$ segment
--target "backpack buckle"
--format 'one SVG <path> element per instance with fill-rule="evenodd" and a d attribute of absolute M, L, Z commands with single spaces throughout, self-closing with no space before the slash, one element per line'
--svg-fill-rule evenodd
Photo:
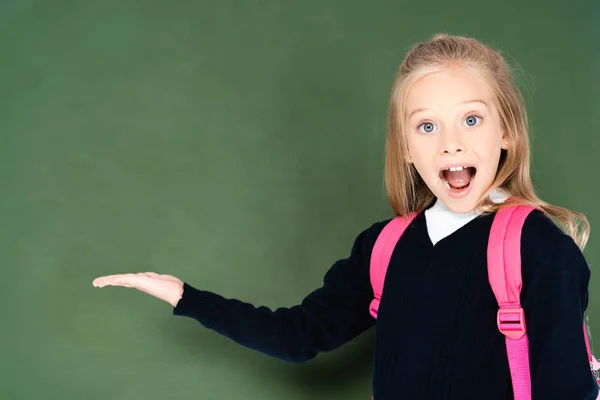
<path fill-rule="evenodd" d="M 519 339 L 526 333 L 526 328 L 524 312 L 523 308 L 519 307 L 520 308 L 502 308 L 498 310 L 497 319 L 497 324 L 501 333 L 512 339 Z"/>

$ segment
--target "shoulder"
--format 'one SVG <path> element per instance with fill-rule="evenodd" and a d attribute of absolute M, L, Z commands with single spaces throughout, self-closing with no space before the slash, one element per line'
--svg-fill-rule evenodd
<path fill-rule="evenodd" d="M 357 238 L 359 242 L 367 246 L 372 248 L 380 235 L 386 227 L 392 223 L 396 222 L 400 222 L 401 218 L 399 217 L 393 217 L 377 221 L 373 223 L 366 229 L 361 232 Z M 417 220 L 419 217 L 424 218 L 422 213 L 418 213 L 412 220 L 406 229 L 414 228 L 417 224 Z"/>
<path fill-rule="evenodd" d="M 571 301 L 576 301 L 583 312 L 587 307 L 587 300 L 591 271 L 582 251 L 570 235 L 566 233 L 548 216 L 540 211 L 533 211 L 526 220 L 523 227 L 521 239 L 522 293 L 523 305 L 530 310 L 539 310 L 532 314 L 542 315 L 555 314 L 560 310 L 565 311 Z"/>
<path fill-rule="evenodd" d="M 546 214 L 538 210 L 534 210 L 529 214 L 524 223 L 522 231 L 522 236 L 521 240 L 523 253 L 538 253 L 538 252 L 558 254 L 565 251 L 572 252 L 576 249 L 579 250 L 573 239 L 568 235 Z"/>
<path fill-rule="evenodd" d="M 535 270 L 541 267 L 546 272 L 553 268 L 555 273 L 563 269 L 568 269 L 573 272 L 589 274 L 589 270 L 584 255 L 571 236 L 565 233 L 549 216 L 538 210 L 534 210 L 528 216 L 523 225 L 521 240 L 521 256 L 524 269 Z M 580 268 L 572 268 L 578 266 Z"/>
<path fill-rule="evenodd" d="M 374 222 L 369 226 L 358 234 L 355 241 L 355 246 L 360 246 L 365 250 L 369 250 L 373 248 L 377 239 L 380 235 L 384 229 L 393 219 L 392 217 L 387 219 L 381 220 Z"/>
<path fill-rule="evenodd" d="M 570 237 L 563 232 L 560 228 L 549 216 L 538 210 L 534 210 L 529 214 L 524 223 L 522 231 L 522 239 L 523 245 L 530 245 L 528 249 L 533 251 L 545 248 L 547 249 L 558 244 L 565 245 Z"/>
<path fill-rule="evenodd" d="M 370 259 L 374 247 L 377 241 L 381 236 L 384 230 L 389 224 L 392 229 L 396 225 L 392 226 L 391 224 L 395 222 L 400 222 L 401 218 L 396 216 L 374 222 L 356 236 L 353 247 L 353 254 L 361 255 L 361 257 Z M 418 216 L 412 219 L 410 225 L 405 229 L 413 229 L 418 225 L 416 221 Z M 402 236 L 406 236 L 405 232 Z"/>
<path fill-rule="evenodd" d="M 351 282 L 357 277 L 361 285 L 370 283 L 370 262 L 372 251 L 376 241 L 383 229 L 392 219 L 390 219 L 374 222 L 355 235 L 354 241 L 350 251 L 350 254 L 336 261 L 327 272 L 324 279 L 326 285 L 332 285 L 331 282 L 342 281 Z"/>

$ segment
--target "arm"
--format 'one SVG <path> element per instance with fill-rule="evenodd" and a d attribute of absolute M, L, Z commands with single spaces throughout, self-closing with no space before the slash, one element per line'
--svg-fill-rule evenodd
<path fill-rule="evenodd" d="M 534 213 L 528 219 L 524 228 L 522 242 L 523 266 L 523 281 L 522 302 L 526 317 L 530 347 L 530 364 L 532 383 L 532 398 L 545 400 L 560 399 L 581 400 L 596 399 L 598 389 L 591 372 L 586 349 L 583 327 L 584 313 L 587 307 L 590 270 L 583 255 L 573 240 L 562 232 L 546 217 L 540 213 Z"/>
<path fill-rule="evenodd" d="M 361 233 L 356 239 L 349 257 L 336 262 L 325 275 L 322 286 L 306 296 L 298 305 L 288 308 L 279 308 L 272 310 L 263 306 L 258 307 L 236 299 L 229 299 L 215 293 L 197 289 L 185 283 L 182 297 L 173 310 L 174 315 L 192 317 L 204 326 L 217 332 L 244 346 L 274 357 L 293 362 L 303 362 L 311 359 L 319 353 L 333 350 L 354 338 L 374 324 L 374 320 L 369 313 L 369 305 L 374 293 L 370 285 L 369 266 L 370 254 L 377 235 L 384 226 L 376 223 L 372 228 Z"/>

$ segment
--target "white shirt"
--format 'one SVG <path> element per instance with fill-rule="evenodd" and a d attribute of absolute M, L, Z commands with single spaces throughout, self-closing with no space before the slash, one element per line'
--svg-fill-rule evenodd
<path fill-rule="evenodd" d="M 460 214 L 451 211 L 443 202 L 438 199 L 434 205 L 425 211 L 427 227 L 430 239 L 434 245 L 439 241 L 457 230 L 478 216 L 480 212 L 475 210 L 468 213 Z M 491 200 L 497 203 L 503 202 L 509 197 L 507 193 L 500 189 L 494 189 L 490 195 Z"/>

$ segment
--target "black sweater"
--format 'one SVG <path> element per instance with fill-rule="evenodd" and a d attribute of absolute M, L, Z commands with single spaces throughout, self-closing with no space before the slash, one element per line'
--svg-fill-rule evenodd
<path fill-rule="evenodd" d="M 350 256 L 336 262 L 325 275 L 323 285 L 305 297 L 298 306 L 273 310 L 197 289 L 185 283 L 183 296 L 173 311 L 175 315 L 187 316 L 242 345 L 289 362 L 304 362 L 323 352 L 334 350 L 376 324 L 376 337 L 372 389 L 376 400 L 418 399 L 461 400 L 471 399 L 504 400 L 513 398 L 504 337 L 498 330 L 496 320 L 498 306 L 488 281 L 486 255 L 488 236 L 493 218 L 491 214 L 479 216 L 433 246 L 428 235 L 424 213 L 420 213 L 401 238 L 390 261 L 377 321 L 369 313 L 369 304 L 373 296 L 369 278 L 369 258 L 376 238 L 387 221 L 376 223 L 356 237 Z M 590 370 L 583 334 L 583 315 L 587 306 L 590 271 L 583 255 L 572 239 L 540 212 L 534 211 L 525 222 L 521 241 L 523 287 L 521 296 L 529 335 L 533 400 L 573 400 L 596 399 L 597 387 Z"/>

